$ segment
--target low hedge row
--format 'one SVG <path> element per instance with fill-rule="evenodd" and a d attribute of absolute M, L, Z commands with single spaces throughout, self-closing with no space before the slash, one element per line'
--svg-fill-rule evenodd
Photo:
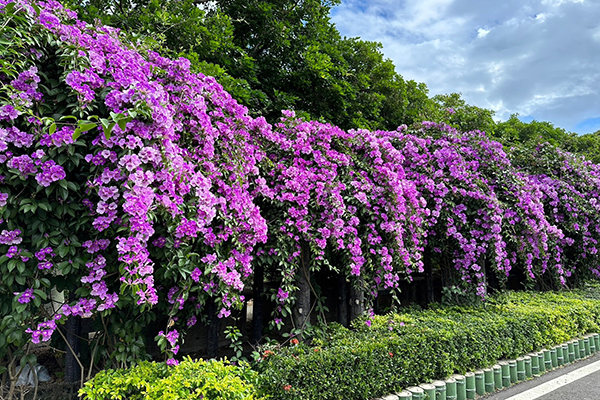
<path fill-rule="evenodd" d="M 574 337 L 600 330 L 600 300 L 587 298 L 582 292 L 540 293 L 504 293 L 477 307 L 434 307 L 427 310 L 413 310 L 355 321 L 352 331 L 334 323 L 313 338 L 309 346 L 292 339 L 289 346 L 264 349 L 261 360 L 252 367 L 230 365 L 224 362 L 185 359 L 178 366 L 170 367 L 163 363 L 143 362 L 131 369 L 102 371 L 81 390 L 81 395 L 88 400 L 122 399 L 167 400 L 171 399 L 256 400 L 265 398 L 315 400 L 347 399 L 352 400 L 367 399 L 399 391 L 405 387 L 492 365 L 499 359 L 517 357 L 533 351 L 565 342 Z"/>
<path fill-rule="evenodd" d="M 207 361 L 200 360 L 196 361 L 186 358 L 176 366 L 169 366 L 164 362 L 143 362 L 129 369 L 109 370 L 101 371 L 80 390 L 80 394 L 84 399 L 95 400 L 190 400 L 194 399 L 227 400 L 260 400 L 265 398 L 258 395 L 254 384 L 257 380 L 257 373 L 246 366 L 241 367 L 228 364 L 222 361 L 211 360 Z"/>
<path fill-rule="evenodd" d="M 541 348 L 562 343 L 576 336 L 599 331 L 600 315 L 600 302 L 587 298 L 580 292 L 558 293 L 509 293 L 498 296 L 479 307 L 437 307 L 427 310 L 415 310 L 358 321 L 352 331 L 333 324 L 319 337 L 313 339 L 311 345 L 301 344 L 266 352 L 263 360 L 254 367 L 259 373 L 259 391 L 276 399 L 326 400 L 333 399 L 367 399 L 399 391 L 404 387 L 495 364 L 499 359 L 516 357 Z"/>

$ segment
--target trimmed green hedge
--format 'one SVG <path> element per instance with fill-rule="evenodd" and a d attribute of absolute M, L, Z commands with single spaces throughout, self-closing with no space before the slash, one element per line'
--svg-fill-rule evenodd
<path fill-rule="evenodd" d="M 255 368 L 259 373 L 259 389 L 276 399 L 294 399 L 313 400 L 346 399 L 350 400 L 367 399 L 399 391 L 404 387 L 492 365 L 499 359 L 518 357 L 534 350 L 562 343 L 576 336 L 599 331 L 600 313 L 600 301 L 588 299 L 580 292 L 559 293 L 509 293 L 496 297 L 480 307 L 438 307 L 423 311 L 412 311 L 371 318 L 369 327 L 364 319 L 356 323 L 353 331 L 334 324 L 328 328 L 323 337 L 314 339 L 311 346 L 301 344 L 280 349 L 267 356 Z"/>
<path fill-rule="evenodd" d="M 99 373 L 80 390 L 80 394 L 84 399 L 95 400 L 123 399 L 132 400 L 177 400 L 191 399 L 230 400 L 257 400 L 262 399 L 256 392 L 254 385 L 257 379 L 257 373 L 248 367 L 240 367 L 228 365 L 221 361 L 196 361 L 186 358 L 177 366 L 169 366 L 164 363 L 143 362 L 132 368 L 115 370 L 104 370 Z"/>

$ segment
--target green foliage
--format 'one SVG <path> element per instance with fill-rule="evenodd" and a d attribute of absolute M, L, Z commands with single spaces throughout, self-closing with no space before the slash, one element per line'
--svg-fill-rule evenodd
<path fill-rule="evenodd" d="M 212 360 L 208 361 L 199 360 L 194 361 L 189 357 L 176 366 L 169 366 L 164 363 L 143 362 L 132 368 L 115 370 L 104 370 L 99 373 L 80 390 L 80 397 L 91 400 L 126 399 L 130 400 L 145 399 L 149 400 L 188 399 L 235 400 L 258 400 L 254 384 L 257 380 L 257 373 L 253 371 L 245 364 L 238 366 L 230 365 L 225 362 Z"/>
<path fill-rule="evenodd" d="M 379 43 L 352 38 L 342 38 L 329 17 L 330 9 L 338 4 L 337 0 L 313 0 L 300 2 L 289 0 L 234 0 L 220 1 L 211 6 L 208 1 L 182 0 L 80 1 L 72 0 L 66 3 L 76 10 L 89 24 L 99 20 L 104 24 L 121 28 L 130 33 L 133 39 L 152 43 L 161 54 L 186 57 L 191 61 L 194 71 L 215 77 L 231 95 L 248 108 L 251 114 L 265 116 L 271 123 L 279 120 L 281 109 L 294 109 L 297 115 L 332 123 L 344 129 L 359 128 L 395 130 L 399 125 L 422 121 L 425 115 L 424 108 L 433 106 L 427 95 L 427 88 L 424 84 L 405 80 L 397 73 L 391 60 L 384 58 Z"/>
<path fill-rule="evenodd" d="M 541 348 L 561 343 L 575 336 L 598 331 L 600 304 L 577 292 L 549 293 L 508 293 L 499 295 L 480 307 L 455 307 L 436 306 L 429 310 L 413 310 L 355 321 L 354 332 L 333 323 L 325 334 L 313 339 L 311 345 L 300 344 L 278 350 L 263 352 L 263 359 L 254 368 L 260 372 L 260 389 L 277 399 L 330 399 L 334 398 L 365 399 L 398 391 L 404 387 L 492 365 L 502 358 L 513 358 Z"/>
<path fill-rule="evenodd" d="M 570 152 L 582 154 L 586 159 L 594 163 L 599 164 L 600 162 L 600 130 L 595 132 L 578 136 L 573 135 L 568 141 L 566 141 L 562 147 Z"/>
<path fill-rule="evenodd" d="M 540 143 L 547 142 L 555 146 L 561 147 L 566 149 L 572 141 L 577 141 L 576 134 L 568 132 L 561 128 L 555 126 L 549 122 L 534 120 L 528 123 L 519 120 L 518 114 L 514 114 L 506 121 L 498 123 L 497 122 L 493 136 L 506 144 L 512 145 L 530 143 Z"/>
<path fill-rule="evenodd" d="M 444 122 L 463 132 L 479 130 L 490 134 L 494 132 L 496 128 L 496 124 L 493 119 L 494 111 L 470 105 L 465 102 L 460 93 L 453 93 L 445 95 L 437 95 L 429 100 L 429 105 L 424 107 L 426 112 L 424 119 L 439 123 Z"/>

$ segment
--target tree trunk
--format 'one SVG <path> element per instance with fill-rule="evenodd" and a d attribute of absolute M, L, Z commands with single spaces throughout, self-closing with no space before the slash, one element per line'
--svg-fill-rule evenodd
<path fill-rule="evenodd" d="M 65 381 L 68 383 L 75 383 L 80 382 L 82 372 L 79 364 L 76 359 L 79 357 L 80 341 L 79 337 L 81 329 L 81 316 L 70 316 L 65 324 L 66 332 L 66 338 L 69 345 L 73 352 L 67 347 L 67 351 L 65 357 Z"/>
<path fill-rule="evenodd" d="M 349 326 L 348 325 L 348 306 L 347 285 L 345 276 L 340 274 L 338 277 L 338 282 L 337 286 L 338 292 L 338 322 L 345 327 Z"/>
<path fill-rule="evenodd" d="M 353 284 L 350 289 L 350 319 L 351 321 L 362 315 L 365 311 L 364 296 L 364 281 L 362 277 L 359 277 L 357 281 L 358 288 Z"/>
<path fill-rule="evenodd" d="M 301 249 L 301 261 L 296 274 L 298 290 L 296 294 L 296 301 L 292 310 L 292 315 L 295 328 L 303 330 L 310 321 L 310 303 L 311 299 L 310 276 L 310 249 L 308 243 L 304 242 L 303 241 Z"/>
<path fill-rule="evenodd" d="M 218 358 L 218 344 L 220 321 L 217 315 L 217 307 L 213 299 L 209 297 L 207 304 L 207 310 L 209 321 L 207 332 L 207 354 L 208 358 Z"/>
<path fill-rule="evenodd" d="M 252 340 L 256 345 L 261 340 L 263 329 L 263 308 L 264 300 L 262 294 L 264 290 L 264 268 L 262 264 L 257 263 L 254 270 L 253 299 L 253 307 L 252 330 Z"/>

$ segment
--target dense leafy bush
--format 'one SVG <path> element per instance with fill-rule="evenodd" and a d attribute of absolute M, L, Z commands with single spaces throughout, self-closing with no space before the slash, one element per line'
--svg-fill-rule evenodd
<path fill-rule="evenodd" d="M 143 362 L 132 368 L 117 370 L 105 370 L 96 375 L 94 379 L 87 382 L 80 392 L 84 399 L 95 400 L 121 399 L 136 400 L 200 399 L 204 398 L 214 400 L 259 400 L 254 385 L 257 379 L 257 373 L 253 371 L 247 366 L 232 366 L 220 361 L 196 361 L 186 358 L 178 366 L 170 367 L 165 363 Z"/>
<path fill-rule="evenodd" d="M 510 293 L 495 298 L 481 307 L 439 307 L 424 311 L 418 310 L 373 317 L 366 321 L 358 321 L 353 332 L 338 325 L 329 326 L 322 337 L 314 339 L 311 345 L 300 344 L 263 353 L 263 360 L 255 367 L 260 373 L 260 388 L 267 393 L 282 399 L 330 399 L 334 398 L 365 399 L 397 391 L 403 387 L 483 367 L 489 367 L 499 359 L 516 357 L 541 348 L 561 343 L 575 336 L 598 331 L 600 320 L 600 304 L 577 293 L 546 293 L 542 294 Z"/>

